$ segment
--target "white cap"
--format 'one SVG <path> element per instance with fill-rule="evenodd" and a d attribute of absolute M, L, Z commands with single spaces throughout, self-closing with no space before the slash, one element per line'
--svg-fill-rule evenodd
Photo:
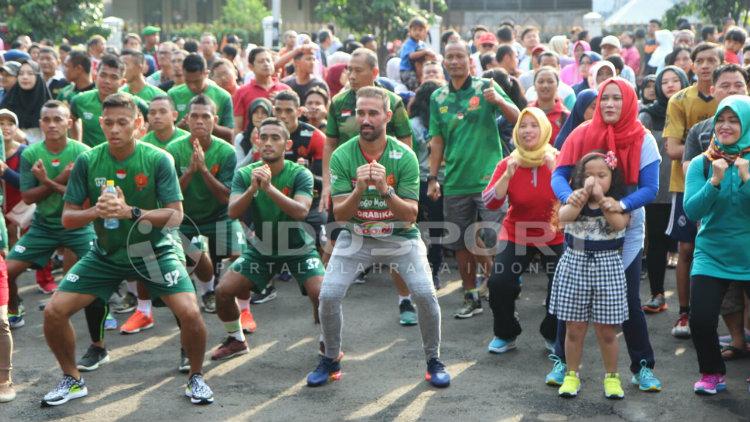
<path fill-rule="evenodd" d="M 14 121 L 16 126 L 18 126 L 18 119 L 16 114 L 10 110 L 3 108 L 5 109 L 0 109 L 0 117 L 3 116 L 10 116 Z"/>
<path fill-rule="evenodd" d="M 620 41 L 616 36 L 612 35 L 608 35 L 603 38 L 600 44 L 600 46 L 609 45 L 613 46 L 619 49 L 621 49 L 621 45 Z"/>

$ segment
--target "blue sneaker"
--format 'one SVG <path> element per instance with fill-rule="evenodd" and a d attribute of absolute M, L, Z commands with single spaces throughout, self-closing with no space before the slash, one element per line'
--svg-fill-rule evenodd
<path fill-rule="evenodd" d="M 110 314 L 112 313 L 108 313 L 105 319 L 105 323 L 104 324 L 105 330 L 116 330 L 118 326 L 118 321 Z"/>
<path fill-rule="evenodd" d="M 491 353 L 500 354 L 516 348 L 515 339 L 507 340 L 502 339 L 498 337 L 494 337 L 492 341 L 488 344 L 488 351 Z"/>
<path fill-rule="evenodd" d="M 429 382 L 433 386 L 439 388 L 445 388 L 450 385 L 451 377 L 447 372 L 443 363 L 437 358 L 431 358 L 427 363 L 427 371 L 425 377 L 425 381 Z"/>
<path fill-rule="evenodd" d="M 550 360 L 554 362 L 553 368 L 547 375 L 545 379 L 545 384 L 552 386 L 562 386 L 567 370 L 567 366 L 557 355 L 552 354 L 548 356 Z"/>
<path fill-rule="evenodd" d="M 15 314 L 10 314 L 9 312 L 8 317 L 8 322 L 11 329 L 15 329 L 23 327 L 25 325 L 25 321 L 23 315 L 19 313 Z"/>
<path fill-rule="evenodd" d="M 314 371 L 310 372 L 307 376 L 307 386 L 314 387 L 325 385 L 328 381 L 335 381 L 341 379 L 341 367 L 339 362 L 325 356 L 321 356 L 319 364 Z"/>
<path fill-rule="evenodd" d="M 662 389 L 662 385 L 660 381 L 653 373 L 652 369 L 648 368 L 646 359 L 640 361 L 641 368 L 639 372 L 632 377 L 631 382 L 634 385 L 638 385 L 641 391 L 650 392 L 660 392 Z"/>

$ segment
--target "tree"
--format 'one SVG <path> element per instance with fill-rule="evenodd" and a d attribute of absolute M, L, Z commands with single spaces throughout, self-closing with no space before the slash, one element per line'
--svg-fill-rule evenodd
<path fill-rule="evenodd" d="M 666 12 L 665 18 L 668 27 L 673 27 L 677 18 L 690 15 L 694 13 L 708 20 L 712 23 L 721 27 L 724 18 L 731 16 L 738 24 L 742 25 L 741 17 L 750 7 L 750 0 L 690 0 L 686 2 L 680 2 Z M 748 17 L 745 13 L 745 19 Z"/>
<path fill-rule="evenodd" d="M 406 25 L 411 18 L 419 16 L 429 19 L 432 17 L 428 11 L 415 7 L 417 2 L 410 2 L 395 0 L 328 0 L 319 3 L 316 8 L 317 15 L 324 20 L 336 22 L 340 26 L 346 28 L 353 32 L 363 34 L 371 33 L 378 38 L 382 56 L 386 44 L 389 39 L 404 38 Z M 444 0 L 432 0 L 433 10 L 438 13 L 447 9 Z"/>
<path fill-rule="evenodd" d="M 107 32 L 101 27 L 104 6 L 102 0 L 0 0 L 0 8 L 3 12 L 3 18 L 8 26 L 9 36 L 13 39 L 19 35 L 32 35 L 36 39 L 47 38 L 57 42 L 63 38 L 83 40 L 94 33 Z"/>
<path fill-rule="evenodd" d="M 262 28 L 261 26 L 263 17 L 270 15 L 270 11 L 267 9 L 263 0 L 227 0 L 223 8 L 221 17 L 214 24 L 222 25 L 227 27 L 242 28 L 251 33 L 260 33 Z"/>

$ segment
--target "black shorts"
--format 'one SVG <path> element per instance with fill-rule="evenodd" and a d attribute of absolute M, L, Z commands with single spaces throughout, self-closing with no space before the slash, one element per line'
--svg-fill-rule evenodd
<path fill-rule="evenodd" d="M 686 215 L 683 206 L 684 193 L 680 192 L 672 194 L 672 205 L 669 224 L 666 230 L 666 234 L 678 242 L 687 243 L 694 243 L 697 235 L 697 224 L 689 220 Z"/>

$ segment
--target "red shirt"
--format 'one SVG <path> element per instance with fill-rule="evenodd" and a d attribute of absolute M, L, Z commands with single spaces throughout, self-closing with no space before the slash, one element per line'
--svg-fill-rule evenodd
<path fill-rule="evenodd" d="M 725 63 L 737 64 L 738 65 L 740 64 L 740 60 L 738 54 L 733 51 L 727 49 L 724 52 Z"/>
<path fill-rule="evenodd" d="M 554 145 L 555 140 L 561 128 L 569 115 L 569 111 L 565 107 L 559 97 L 555 97 L 555 106 L 549 111 L 545 113 L 552 127 L 552 133 L 550 139 L 550 144 Z M 538 107 L 538 101 L 534 101 L 528 105 L 531 107 Z"/>
<path fill-rule="evenodd" d="M 285 90 L 292 90 L 289 86 L 274 80 L 274 83 L 268 90 L 256 84 L 256 80 L 253 80 L 239 88 L 232 97 L 233 102 L 234 116 L 243 118 L 243 131 L 245 130 L 250 120 L 247 114 L 251 103 L 256 99 L 262 97 L 269 99 L 277 92 Z"/>
<path fill-rule="evenodd" d="M 487 208 L 492 210 L 499 209 L 507 198 L 509 202 L 509 209 L 503 221 L 499 241 L 507 241 L 527 246 L 546 246 L 562 244 L 564 239 L 563 234 L 551 223 L 557 200 L 551 186 L 551 178 L 552 172 L 545 164 L 535 168 L 519 167 L 510 180 L 506 197 L 496 199 L 494 186 L 504 173 L 507 167 L 507 162 L 510 157 L 506 157 L 498 164 L 488 185 L 482 193 L 483 199 Z"/>

